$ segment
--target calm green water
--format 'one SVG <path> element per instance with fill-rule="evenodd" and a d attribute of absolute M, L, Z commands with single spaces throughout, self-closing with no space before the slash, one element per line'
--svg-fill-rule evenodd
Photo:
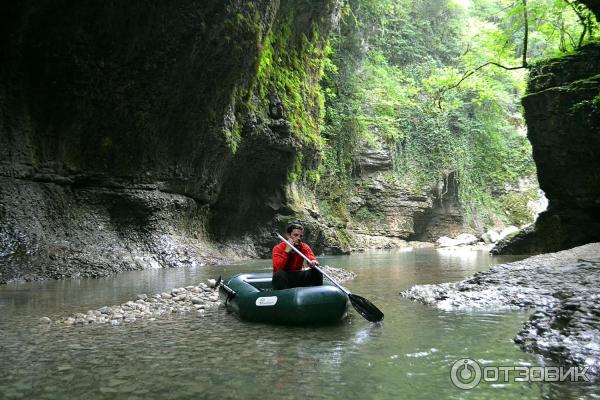
<path fill-rule="evenodd" d="M 455 360 L 466 357 L 495 365 L 543 365 L 540 358 L 520 351 L 511 340 L 529 314 L 524 312 L 442 312 L 399 297 L 398 292 L 415 284 L 454 281 L 510 259 L 490 256 L 480 251 L 449 251 L 441 253 L 433 249 L 410 251 L 391 251 L 339 257 L 322 257 L 321 263 L 345 268 L 358 273 L 358 278 L 346 284 L 350 290 L 369 299 L 386 313 L 384 324 L 372 325 L 352 311 L 350 317 L 338 325 L 323 327 L 281 327 L 241 322 L 223 309 L 211 311 L 205 318 L 190 314 L 112 327 L 107 325 L 72 327 L 39 325 L 41 315 L 53 318 L 134 299 L 137 293 L 151 294 L 175 287 L 190 285 L 221 274 L 226 276 L 243 271 L 269 270 L 270 261 L 264 260 L 238 265 L 191 269 L 155 270 L 120 274 L 107 279 L 54 281 L 0 286 L 0 399 L 239 399 L 438 399 L 590 398 L 600 391 L 597 385 L 532 383 L 482 384 L 469 392 L 455 388 L 450 381 L 450 368 Z"/>

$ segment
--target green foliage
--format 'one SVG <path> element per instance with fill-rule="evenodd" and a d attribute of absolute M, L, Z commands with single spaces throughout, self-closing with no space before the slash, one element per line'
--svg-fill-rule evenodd
<path fill-rule="evenodd" d="M 537 192 L 530 190 L 525 193 L 520 193 L 510 192 L 502 196 L 499 200 L 503 207 L 503 211 L 506 215 L 507 220 L 512 224 L 519 226 L 525 225 L 533 222 L 533 216 L 531 211 L 528 206 L 529 201 L 534 201 L 537 197 Z"/>
<path fill-rule="evenodd" d="M 490 65 L 477 69 L 483 64 L 491 62 L 508 66 L 519 66 L 522 61 L 524 26 L 522 2 L 482 0 L 465 1 L 453 0 L 348 0 L 343 3 L 339 33 L 331 38 L 331 51 L 325 63 L 323 83 L 326 110 L 322 135 L 326 141 L 323 147 L 326 173 L 336 178 L 321 179 L 321 193 L 327 198 L 333 186 L 349 188 L 354 162 L 361 147 L 385 147 L 393 153 L 396 177 L 416 190 L 427 190 L 452 173 L 459 182 L 459 198 L 466 212 L 484 223 L 490 223 L 498 213 L 514 220 L 526 220 L 520 212 L 504 212 L 503 202 L 491 193 L 522 178 L 535 175 L 535 169 L 520 113 L 520 98 L 525 89 L 526 70 L 509 70 Z M 579 14 L 563 0 L 530 0 L 527 7 L 529 28 L 528 58 L 532 59 L 578 47 L 583 32 L 589 40 L 595 31 L 589 12 L 579 9 Z M 476 72 L 461 81 L 467 71 Z M 518 209 L 512 200 L 508 208 Z M 447 90 L 459 82 L 457 90 Z"/>
<path fill-rule="evenodd" d="M 308 170 L 306 173 L 306 178 L 308 183 L 312 185 L 315 185 L 319 183 L 320 181 L 320 174 L 318 170 Z"/>

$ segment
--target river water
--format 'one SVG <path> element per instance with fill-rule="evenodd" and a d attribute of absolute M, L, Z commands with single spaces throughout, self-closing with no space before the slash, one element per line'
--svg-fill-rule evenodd
<path fill-rule="evenodd" d="M 321 263 L 352 270 L 359 276 L 345 285 L 353 292 L 369 299 L 386 314 L 383 324 L 371 324 L 351 310 L 347 319 L 339 324 L 319 327 L 284 327 L 242 322 L 221 308 L 208 311 L 203 318 L 192 313 L 116 326 L 102 325 L 74 326 L 44 325 L 37 320 L 44 315 L 53 319 L 134 299 L 138 293 L 154 294 L 176 287 L 193 285 L 219 275 L 228 276 L 238 272 L 269 271 L 270 261 L 262 260 L 235 265 L 182 269 L 165 269 L 129 272 L 102 279 L 82 279 L 0 285 L 0 399 L 239 399 L 440 399 L 589 398 L 600 392 L 597 385 L 568 383 L 559 384 L 518 382 L 482 383 L 472 390 L 462 390 L 453 386 L 450 377 L 451 366 L 458 359 L 471 358 L 485 365 L 514 366 L 543 366 L 541 357 L 521 352 L 512 341 L 529 312 L 445 312 L 401 298 L 398 293 L 415 284 L 455 281 L 498 263 L 516 259 L 489 256 L 485 251 L 417 249 L 366 253 L 358 255 L 320 258 Z"/>

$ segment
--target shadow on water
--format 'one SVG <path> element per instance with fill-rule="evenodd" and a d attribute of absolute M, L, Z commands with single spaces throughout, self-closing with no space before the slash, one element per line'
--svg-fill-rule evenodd
<path fill-rule="evenodd" d="M 513 259 L 491 257 L 482 251 L 457 252 L 422 249 L 413 251 L 386 251 L 347 256 L 321 258 L 321 263 L 353 270 L 358 278 L 344 284 L 353 292 L 367 298 L 387 315 L 383 323 L 371 325 L 350 308 L 348 318 L 340 324 L 316 327 L 290 327 L 248 323 L 239 320 L 221 308 L 207 312 L 205 317 L 187 314 L 117 326 L 97 325 L 70 327 L 38 324 L 41 316 L 60 317 L 130 300 L 140 293 L 158 293 L 172 288 L 194 284 L 219 275 L 228 276 L 240 272 L 269 271 L 270 261 L 262 260 L 228 266 L 131 272 L 101 279 L 57 281 L 0 286 L 0 391 L 2 399 L 23 398 L 50 399 L 80 398 L 93 399 L 197 399 L 201 398 L 320 399 L 342 398 L 357 399 L 437 398 L 563 398 L 586 397 L 598 392 L 598 386 L 571 384 L 514 383 L 482 384 L 468 392 L 452 386 L 449 369 L 456 360 L 467 357 L 486 365 L 543 365 L 540 357 L 522 352 L 511 341 L 529 312 L 445 312 L 400 298 L 398 292 L 415 284 L 455 281 L 495 264 Z"/>

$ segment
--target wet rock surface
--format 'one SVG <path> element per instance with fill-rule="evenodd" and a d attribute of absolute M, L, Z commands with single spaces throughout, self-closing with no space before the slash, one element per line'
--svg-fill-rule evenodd
<path fill-rule="evenodd" d="M 523 350 L 542 354 L 554 360 L 588 368 L 590 375 L 600 376 L 600 294 L 596 291 L 580 292 L 576 295 L 567 292 L 568 297 L 558 302 L 550 308 L 536 311 L 518 334 L 514 340 Z M 597 265 L 600 271 L 600 260 Z"/>
<path fill-rule="evenodd" d="M 35 3 L 16 3 L 0 15 L 5 34 L 0 37 L 0 47 L 7 58 L 0 66 L 0 283 L 75 277 L 100 277 L 122 271 L 221 263 L 256 256 L 261 247 L 272 247 L 272 241 L 260 243 L 259 227 L 277 223 L 279 214 L 294 218 L 286 190 L 290 168 L 301 157 L 308 168 L 317 151 L 290 131 L 290 121 L 283 119 L 284 92 L 269 93 L 271 109 L 261 106 L 247 108 L 246 101 L 265 105 L 264 95 L 255 92 L 257 78 L 255 67 L 268 36 L 290 31 L 297 32 L 283 51 L 305 48 L 304 36 L 317 48 L 322 48 L 337 14 L 336 2 L 276 2 L 265 0 L 249 2 L 183 1 L 176 7 L 164 4 L 155 9 L 144 3 L 68 3 L 58 13 L 55 3 L 45 0 Z M 309 78 L 321 73 L 312 63 L 293 64 Z M 310 120 L 317 115 L 310 102 L 295 117 Z"/>
<path fill-rule="evenodd" d="M 537 309 L 514 339 L 523 350 L 538 353 L 557 361 L 589 368 L 589 373 L 598 376 L 600 370 L 600 243 L 593 243 L 568 250 L 535 256 L 516 262 L 498 265 L 485 272 L 481 272 L 463 281 L 436 285 L 418 285 L 401 292 L 401 296 L 446 310 Z"/>

